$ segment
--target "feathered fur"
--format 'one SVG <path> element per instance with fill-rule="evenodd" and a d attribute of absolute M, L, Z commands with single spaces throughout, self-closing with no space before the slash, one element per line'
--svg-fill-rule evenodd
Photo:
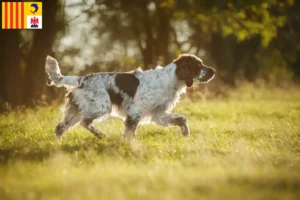
<path fill-rule="evenodd" d="M 207 82 L 213 78 L 215 70 L 204 65 L 198 57 L 188 54 L 184 54 L 165 67 L 159 67 L 154 70 L 142 71 L 141 70 L 124 73 L 106 72 L 93 74 L 85 76 L 63 76 L 60 71 L 57 61 L 49 55 L 46 59 L 46 70 L 53 85 L 67 87 L 69 91 L 67 97 L 63 120 L 56 126 L 56 136 L 60 138 L 68 128 L 80 121 L 80 124 L 99 138 L 104 138 L 105 134 L 92 126 L 93 119 L 104 119 L 110 115 L 118 116 L 124 119 L 125 127 L 125 131 L 124 136 L 130 139 L 134 137 L 138 124 L 151 121 L 164 126 L 175 125 L 180 127 L 184 136 L 190 136 L 187 118 L 181 115 L 171 113 L 176 104 L 179 100 L 181 94 L 185 92 L 186 87 L 192 85 L 194 81 Z"/>
<path fill-rule="evenodd" d="M 60 69 L 58 63 L 55 59 L 50 56 L 47 56 L 46 59 L 46 64 L 45 68 L 47 73 L 48 73 L 49 78 L 51 81 L 50 85 L 54 85 L 58 87 L 65 86 L 77 86 L 77 77 L 75 76 L 63 76 L 60 71 Z"/>

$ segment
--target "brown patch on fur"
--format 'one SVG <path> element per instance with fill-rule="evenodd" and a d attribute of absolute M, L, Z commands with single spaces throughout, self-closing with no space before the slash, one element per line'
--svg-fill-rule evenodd
<path fill-rule="evenodd" d="M 130 97 L 134 98 L 137 89 L 139 85 L 139 80 L 134 74 L 128 73 L 117 73 L 115 80 L 115 83 L 118 88 L 125 93 Z"/>
<path fill-rule="evenodd" d="M 179 80 L 184 80 L 187 86 L 187 87 L 191 87 L 193 84 L 193 78 L 199 75 L 202 64 L 202 62 L 200 59 L 193 55 L 189 54 L 183 54 L 173 61 L 176 65 L 176 74 Z"/>
<path fill-rule="evenodd" d="M 117 93 L 112 89 L 108 89 L 107 91 L 110 97 L 111 103 L 119 107 L 120 107 L 123 101 L 123 96 L 122 98 L 121 94 Z"/>

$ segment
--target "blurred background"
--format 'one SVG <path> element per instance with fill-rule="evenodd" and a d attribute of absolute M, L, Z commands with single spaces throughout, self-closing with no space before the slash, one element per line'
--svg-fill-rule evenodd
<path fill-rule="evenodd" d="M 124 0 L 46 0 L 43 3 L 43 30 L 1 30 L 0 35 L 0 106 L 2 111 L 13 107 L 32 106 L 51 103 L 62 100 L 65 91 L 46 86 L 47 78 L 44 68 L 46 55 L 51 55 L 58 60 L 63 74 L 72 74 L 83 75 L 90 72 L 113 71 L 126 71 L 140 67 L 145 70 L 154 68 L 158 65 L 167 65 L 181 53 L 192 53 L 202 58 L 204 63 L 217 69 L 217 76 L 212 85 L 204 87 L 212 92 L 221 93 L 219 88 L 230 87 L 239 87 L 240 82 L 261 82 L 279 87 L 296 83 L 300 76 L 300 1 L 291 0 Z M 193 91 L 202 89 L 197 86 Z"/>

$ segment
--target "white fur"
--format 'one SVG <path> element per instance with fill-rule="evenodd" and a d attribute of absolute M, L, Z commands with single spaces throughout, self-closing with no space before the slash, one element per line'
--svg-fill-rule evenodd
<path fill-rule="evenodd" d="M 46 62 L 46 70 L 54 85 L 63 86 L 73 86 L 74 99 L 85 117 L 89 117 L 96 114 L 101 115 L 100 117 L 110 114 L 124 119 L 129 114 L 130 116 L 139 115 L 141 118 L 141 122 L 145 122 L 150 120 L 154 117 L 157 117 L 159 113 L 171 112 L 178 102 L 180 98 L 180 94 L 185 93 L 185 89 L 186 87 L 183 81 L 178 80 L 175 74 L 176 65 L 172 63 L 164 67 L 158 67 L 154 70 L 142 71 L 136 71 L 135 75 L 140 81 L 140 83 L 133 99 L 121 91 L 115 86 L 115 75 L 111 75 L 107 73 L 103 73 L 95 74 L 94 77 L 89 80 L 89 83 L 84 83 L 83 77 L 71 76 L 62 76 L 57 61 L 48 55 Z M 116 92 L 121 94 L 124 99 L 122 105 L 119 109 L 113 108 L 107 90 L 109 88 L 113 88 Z M 77 89 L 80 83 L 87 85 L 89 89 Z"/>
<path fill-rule="evenodd" d="M 142 123 L 149 121 L 154 116 L 156 117 L 158 113 L 171 112 L 179 100 L 181 94 L 185 92 L 185 84 L 177 79 L 175 75 L 175 64 L 172 63 L 164 68 L 146 71 L 140 71 L 136 73 L 136 77 L 140 80 L 140 83 L 133 99 L 118 89 L 115 84 L 115 75 L 111 76 L 105 73 L 101 76 L 96 77 L 89 82 L 90 90 L 76 89 L 74 91 L 76 103 L 87 117 L 94 115 L 102 111 L 101 115 L 105 115 L 110 114 L 124 119 L 128 115 L 132 116 L 139 115 Z M 110 98 L 107 92 L 107 88 L 113 88 L 118 93 L 120 93 L 124 100 L 120 108 L 113 107 L 110 101 Z"/>
<path fill-rule="evenodd" d="M 48 74 L 52 85 L 59 86 L 63 86 L 67 87 L 72 96 L 66 105 L 65 114 L 63 120 L 56 128 L 56 134 L 60 136 L 69 127 L 81 120 L 81 125 L 89 130 L 102 139 L 105 135 L 87 123 L 91 123 L 88 119 L 103 119 L 111 115 L 125 119 L 138 120 L 134 123 L 145 123 L 152 121 L 164 126 L 177 125 L 181 127 L 184 137 L 190 134 L 187 120 L 184 116 L 170 113 L 178 102 L 181 94 L 185 92 L 186 86 L 186 82 L 177 78 L 176 71 L 177 66 L 174 62 L 164 67 L 159 66 L 155 69 L 146 71 L 139 70 L 132 72 L 139 81 L 139 85 L 133 98 L 119 88 L 116 83 L 117 73 L 111 72 L 98 73 L 81 77 L 77 76 L 63 76 L 60 71 L 57 61 L 49 55 L 46 60 L 46 71 Z M 112 103 L 111 97 L 109 93 L 110 90 L 122 97 L 122 104 L 116 107 Z M 134 134 L 135 130 L 134 126 L 127 130 L 128 134 Z M 204 70 L 194 77 L 202 77 L 206 75 Z M 131 123 L 127 121 L 127 127 L 130 127 Z"/>
<path fill-rule="evenodd" d="M 52 81 L 50 85 L 55 85 L 59 87 L 67 85 L 72 86 L 77 86 L 77 76 L 63 76 L 60 71 L 60 69 L 58 63 L 55 59 L 50 56 L 47 56 L 46 60 L 46 64 L 45 68 L 47 73 L 48 73 L 50 80 Z"/>

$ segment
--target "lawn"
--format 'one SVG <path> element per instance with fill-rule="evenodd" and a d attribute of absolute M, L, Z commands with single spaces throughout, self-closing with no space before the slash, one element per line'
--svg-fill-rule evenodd
<path fill-rule="evenodd" d="M 109 136 L 101 141 L 79 126 L 69 130 L 61 141 L 57 141 L 53 132 L 55 125 L 61 120 L 61 113 L 58 106 L 51 106 L 12 112 L 0 115 L 0 199 L 73 199 L 164 199 L 168 200 L 187 199 L 300 199 L 300 89 L 257 89 L 253 86 L 246 86 L 239 90 L 230 92 L 226 98 L 219 98 L 204 100 L 184 98 L 177 106 L 174 112 L 184 114 L 189 120 L 191 132 L 191 137 L 185 138 L 181 136 L 179 128 L 174 127 L 166 128 L 151 124 L 139 127 L 136 140 L 132 142 L 125 142 L 120 139 L 123 129 L 122 121 L 118 119 L 110 119 L 95 125 Z"/>

